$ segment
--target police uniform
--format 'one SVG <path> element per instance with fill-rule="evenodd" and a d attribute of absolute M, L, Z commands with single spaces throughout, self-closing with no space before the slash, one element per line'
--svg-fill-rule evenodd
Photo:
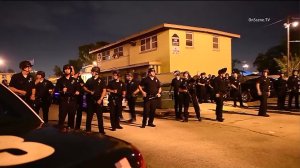
<path fill-rule="evenodd" d="M 131 117 L 130 121 L 133 122 L 137 121 L 136 120 L 136 116 L 135 107 L 137 97 L 134 93 L 137 89 L 138 91 L 139 82 L 136 80 L 132 80 L 134 79 L 130 80 L 132 81 L 126 80 L 125 86 L 126 84 L 126 98 L 128 103 L 129 109 L 129 110 Z"/>
<path fill-rule="evenodd" d="M 76 79 L 70 76 L 69 79 L 64 76 L 63 76 L 57 80 L 56 88 L 55 89 L 60 93 L 59 112 L 59 126 L 61 129 L 64 128 L 64 122 L 67 114 L 68 116 L 68 127 L 71 127 L 69 128 L 74 129 L 74 125 L 75 115 L 77 107 L 77 98 L 75 94 L 78 90 L 79 93 L 79 84 L 78 84 Z M 67 91 L 65 92 L 64 93 L 63 88 L 67 88 Z"/>
<path fill-rule="evenodd" d="M 181 119 L 182 107 L 182 103 L 178 102 L 180 101 L 179 98 L 179 88 L 183 80 L 183 79 L 178 76 L 178 77 L 173 78 L 171 82 L 171 87 L 173 87 L 174 99 L 174 105 L 176 120 L 180 120 Z"/>
<path fill-rule="evenodd" d="M 237 105 L 237 101 L 238 99 L 240 103 L 240 107 L 244 107 L 241 94 L 241 82 L 240 78 L 231 77 L 230 79 L 231 91 L 231 95 L 233 99 L 234 103 L 234 107 L 238 106 Z"/>
<path fill-rule="evenodd" d="M 184 108 L 183 120 L 184 122 L 188 122 L 189 112 L 188 112 L 190 100 L 192 102 L 196 115 L 196 116 L 198 119 L 198 121 L 201 121 L 200 112 L 200 108 L 197 97 L 196 92 L 196 80 L 192 78 L 187 79 L 185 78 L 184 78 L 180 87 L 181 92 L 180 93 L 180 99 L 183 104 Z"/>
<path fill-rule="evenodd" d="M 117 93 L 110 92 L 108 99 L 109 103 L 110 113 L 110 119 L 112 130 L 114 131 L 117 129 L 122 129 L 122 127 L 120 125 L 120 118 L 123 118 L 122 114 L 123 106 L 122 108 L 123 92 L 127 91 L 126 90 L 125 85 L 120 79 L 119 81 L 115 80 L 111 80 L 106 88 L 112 90 L 117 90 Z"/>
<path fill-rule="evenodd" d="M 289 96 L 288 104 L 288 108 L 291 108 L 292 106 L 292 99 L 295 98 L 295 108 L 299 108 L 299 83 L 300 81 L 298 75 L 293 75 L 289 77 L 287 82 L 289 91 L 290 91 Z"/>
<path fill-rule="evenodd" d="M 161 87 L 160 82 L 157 77 L 154 76 L 152 79 L 149 75 L 147 77 L 143 78 L 140 84 L 140 86 L 144 89 L 142 90 L 146 93 L 146 97 L 142 98 L 144 99 L 144 104 L 143 102 L 144 108 L 143 115 L 142 128 L 145 128 L 147 121 L 147 115 L 149 114 L 148 126 L 155 127 L 155 125 L 153 124 L 155 113 L 157 107 L 158 99 L 157 94 L 160 94 L 159 91 Z M 148 75 L 150 72 L 155 70 L 150 68 L 148 71 Z"/>
<path fill-rule="evenodd" d="M 270 92 L 271 82 L 270 84 L 270 79 L 267 77 L 266 77 L 263 76 L 259 77 L 256 83 L 259 83 L 259 87 L 262 94 L 260 97 L 260 104 L 259 111 L 258 115 L 260 116 L 264 116 L 268 117 L 269 115 L 267 113 L 267 104 L 268 92 Z"/>
<path fill-rule="evenodd" d="M 12 74 L 11 80 L 9 84 L 9 87 L 13 87 L 19 90 L 21 90 L 26 91 L 26 95 L 22 95 L 18 94 L 18 96 L 24 100 L 27 104 L 33 108 L 34 108 L 34 102 L 30 99 L 31 93 L 32 95 L 32 90 L 35 89 L 35 85 L 33 77 L 29 74 L 25 77 L 21 72 L 13 75 Z"/>
<path fill-rule="evenodd" d="M 198 78 L 196 84 L 197 82 L 197 86 L 199 91 L 198 95 L 198 99 L 199 103 L 206 102 L 207 102 L 207 95 L 206 90 L 207 80 L 204 76 L 203 78 L 202 75 L 205 75 L 205 73 L 201 73 L 201 76 L 202 77 Z"/>
<path fill-rule="evenodd" d="M 227 68 L 224 68 L 218 71 L 219 76 L 216 77 L 213 82 L 214 92 L 216 96 L 215 95 L 216 109 L 216 120 L 220 122 L 223 122 L 224 118 L 223 117 L 223 102 L 224 100 L 223 95 L 227 93 L 226 92 L 227 87 L 224 78 L 220 75 L 223 74 L 226 72 Z M 217 95 L 218 93 L 218 97 Z"/>
<path fill-rule="evenodd" d="M 95 114 L 96 112 L 98 122 L 98 126 L 99 130 L 100 133 L 104 133 L 103 116 L 103 100 L 101 104 L 99 104 L 96 102 L 100 99 L 103 92 L 106 88 L 106 82 L 102 79 L 99 76 L 98 78 L 90 77 L 86 82 L 84 86 L 89 90 L 93 92 L 93 94 L 89 93 L 87 95 L 87 110 L 86 127 L 86 131 L 90 132 L 91 130 L 91 125 L 94 112 Z"/>
<path fill-rule="evenodd" d="M 54 86 L 52 82 L 46 79 L 44 79 L 42 80 L 35 84 L 36 92 L 35 107 L 35 111 L 36 111 L 38 115 L 39 113 L 40 108 L 42 108 L 43 114 L 43 119 L 45 122 L 46 123 L 48 122 L 48 118 L 49 108 L 52 102 L 52 98 L 50 92 L 50 91 L 54 89 Z M 44 78 L 45 76 L 46 75 L 42 75 L 43 77 Z M 40 72 L 36 73 L 39 74 L 39 73 Z"/>
<path fill-rule="evenodd" d="M 278 97 L 277 101 L 277 105 L 278 109 L 284 109 L 286 96 L 287 88 L 287 81 L 282 77 L 284 76 L 280 76 L 276 82 L 275 84 L 276 84 L 277 97 Z"/>
<path fill-rule="evenodd" d="M 80 129 L 82 118 L 82 112 L 86 110 L 84 106 L 83 107 L 84 103 L 84 99 L 83 98 L 85 93 L 83 89 L 84 83 L 83 78 L 82 80 L 81 76 L 77 76 L 79 77 L 75 78 L 77 83 L 79 84 L 79 95 L 75 96 L 77 97 L 77 103 L 76 118 L 75 129 Z"/>

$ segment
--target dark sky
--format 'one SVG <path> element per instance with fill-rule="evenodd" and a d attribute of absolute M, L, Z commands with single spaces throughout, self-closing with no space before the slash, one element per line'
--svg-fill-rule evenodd
<path fill-rule="evenodd" d="M 35 62 L 34 69 L 46 71 L 47 75 L 53 74 L 53 70 L 54 65 L 62 66 L 70 59 L 74 59 L 78 57 L 78 46 L 99 41 L 113 42 L 120 39 L 162 23 L 169 23 L 203 27 L 240 34 L 242 39 L 233 39 L 232 48 L 232 57 L 244 61 L 249 64 L 251 69 L 253 69 L 252 64 L 259 52 L 264 52 L 269 48 L 279 43 L 282 39 L 286 38 L 286 30 L 283 26 L 284 21 L 265 27 L 267 25 L 285 18 L 289 15 L 300 14 L 300 5 L 299 1 L 268 1 L 264 2 L 258 1 L 161 1 L 145 1 L 141 2 L 135 1 L 112 2 L 98 1 L 60 1 L 52 2 L 48 1 L 40 2 L 25 2 L 15 1 L 13 2 L 0 2 L 0 56 L 6 60 L 6 69 L 9 68 L 19 71 L 18 64 L 21 60 L 34 58 Z M 270 18 L 270 21 L 260 22 L 249 22 L 249 18 L 263 19 Z"/>

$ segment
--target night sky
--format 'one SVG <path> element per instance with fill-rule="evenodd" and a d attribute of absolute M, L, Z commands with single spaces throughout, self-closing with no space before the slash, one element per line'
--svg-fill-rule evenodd
<path fill-rule="evenodd" d="M 45 70 L 47 76 L 53 74 L 53 68 L 55 64 L 61 66 L 71 59 L 76 59 L 78 56 L 78 47 L 81 45 L 103 41 L 112 42 L 163 23 L 179 24 L 192 26 L 210 28 L 242 35 L 240 39 L 233 39 L 232 48 L 232 57 L 249 63 L 251 71 L 255 69 L 252 64 L 258 54 L 265 51 L 272 46 L 279 44 L 286 36 L 286 30 L 283 26 L 284 20 L 276 24 L 269 26 L 265 26 L 285 18 L 289 15 L 300 14 L 300 1 L 268 1 L 264 2 L 256 1 L 213 1 L 165 1 L 161 2 L 157 1 L 145 1 L 141 2 L 135 1 L 118 2 L 92 1 L 74 1 L 70 2 L 64 1 L 49 2 L 51 1 L 37 2 L 31 1 L 25 2 L 15 1 L 13 2 L 0 2 L 0 57 L 6 60 L 6 67 L 0 67 L 6 69 L 11 68 L 18 72 L 18 63 L 25 59 L 29 60 L 34 59 L 34 70 Z M 266 21 L 255 22 L 248 19 L 263 19 Z M 268 22 L 266 18 L 270 19 Z"/>

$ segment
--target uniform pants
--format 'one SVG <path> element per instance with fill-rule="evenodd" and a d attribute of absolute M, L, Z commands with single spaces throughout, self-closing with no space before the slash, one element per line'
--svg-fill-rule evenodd
<path fill-rule="evenodd" d="M 241 102 L 240 103 L 240 106 L 244 106 L 243 105 L 242 97 L 240 91 L 234 89 L 233 91 L 232 89 L 232 94 L 231 92 L 234 103 L 234 107 L 235 106 L 237 105 L 237 101 Z"/>
<path fill-rule="evenodd" d="M 104 131 L 103 117 L 102 106 L 98 104 L 95 102 L 88 102 L 87 112 L 86 125 L 86 131 L 91 131 L 91 125 L 94 113 L 96 113 L 98 124 L 98 128 L 100 133 L 103 133 Z"/>
<path fill-rule="evenodd" d="M 181 118 L 182 108 L 182 103 L 180 103 L 179 93 L 178 92 L 174 92 L 174 107 L 176 118 L 176 119 L 180 119 Z"/>
<path fill-rule="evenodd" d="M 223 96 L 224 95 L 220 94 L 220 97 L 216 97 L 215 99 L 216 105 L 216 119 L 218 120 L 222 120 L 223 118 L 223 100 L 224 102 Z"/>
<path fill-rule="evenodd" d="M 205 86 L 201 86 L 200 89 L 200 98 L 199 102 L 207 102 L 207 98 L 206 87 Z"/>
<path fill-rule="evenodd" d="M 190 101 L 192 101 L 193 106 L 197 117 L 199 120 L 200 116 L 200 108 L 198 100 L 196 94 L 181 93 L 180 96 L 182 97 L 180 98 L 182 103 L 184 107 L 184 120 L 186 120 L 187 121 L 189 116 L 189 112 L 188 112 Z"/>
<path fill-rule="evenodd" d="M 292 106 L 292 100 L 294 96 L 295 98 L 295 108 L 299 108 L 299 93 L 296 91 L 291 91 L 289 95 L 289 100 L 288 104 L 289 102 L 288 107 L 291 108 Z"/>
<path fill-rule="evenodd" d="M 76 109 L 76 99 L 74 98 L 62 98 L 60 102 L 59 113 L 59 127 L 62 128 L 64 127 L 64 122 L 67 115 L 68 115 L 68 127 L 72 128 L 72 129 L 74 128 L 74 124 Z"/>
<path fill-rule="evenodd" d="M 48 118 L 49 108 L 51 104 L 50 101 L 42 100 L 36 100 L 35 103 L 35 109 L 34 109 L 37 114 L 39 114 L 40 109 L 42 108 L 43 115 L 43 119 L 45 123 L 48 123 Z"/>
<path fill-rule="evenodd" d="M 127 97 L 128 104 L 129 108 L 130 116 L 131 114 L 131 119 L 137 120 L 136 119 L 136 113 L 135 109 L 136 99 L 138 98 L 134 97 L 130 96 L 131 97 Z"/>
<path fill-rule="evenodd" d="M 278 109 L 284 109 L 286 96 L 286 93 L 284 92 L 280 93 L 279 91 L 278 96 L 277 103 Z"/>
<path fill-rule="evenodd" d="M 109 100 L 109 105 L 108 103 L 110 110 L 110 120 L 112 129 L 114 129 L 120 126 L 120 115 L 122 111 L 122 99 L 113 99 Z"/>
<path fill-rule="evenodd" d="M 147 121 L 148 115 L 149 114 L 148 126 L 149 124 L 153 124 L 155 113 L 157 106 L 157 102 L 158 102 L 156 98 L 153 99 L 149 100 L 144 99 L 144 103 L 143 118 L 142 125 L 146 125 Z"/>
<path fill-rule="evenodd" d="M 267 92 L 262 92 L 262 95 L 260 97 L 260 104 L 259 111 L 258 115 L 263 116 L 267 114 L 267 99 L 268 97 Z"/>

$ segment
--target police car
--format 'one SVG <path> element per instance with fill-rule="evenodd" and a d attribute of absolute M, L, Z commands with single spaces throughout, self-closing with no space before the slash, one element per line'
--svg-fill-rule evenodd
<path fill-rule="evenodd" d="M 109 136 L 96 134 L 87 134 L 84 132 L 77 131 L 63 132 L 53 126 L 44 124 L 43 120 L 22 100 L 15 94 L 2 84 L 0 84 L 0 167 L 20 167 L 24 168 L 31 167 L 46 168 L 65 167 L 86 167 L 90 168 L 97 167 L 97 168 L 102 167 L 108 168 L 113 167 L 131 167 L 142 168 L 146 167 L 145 161 L 137 148 L 127 142 Z"/>

